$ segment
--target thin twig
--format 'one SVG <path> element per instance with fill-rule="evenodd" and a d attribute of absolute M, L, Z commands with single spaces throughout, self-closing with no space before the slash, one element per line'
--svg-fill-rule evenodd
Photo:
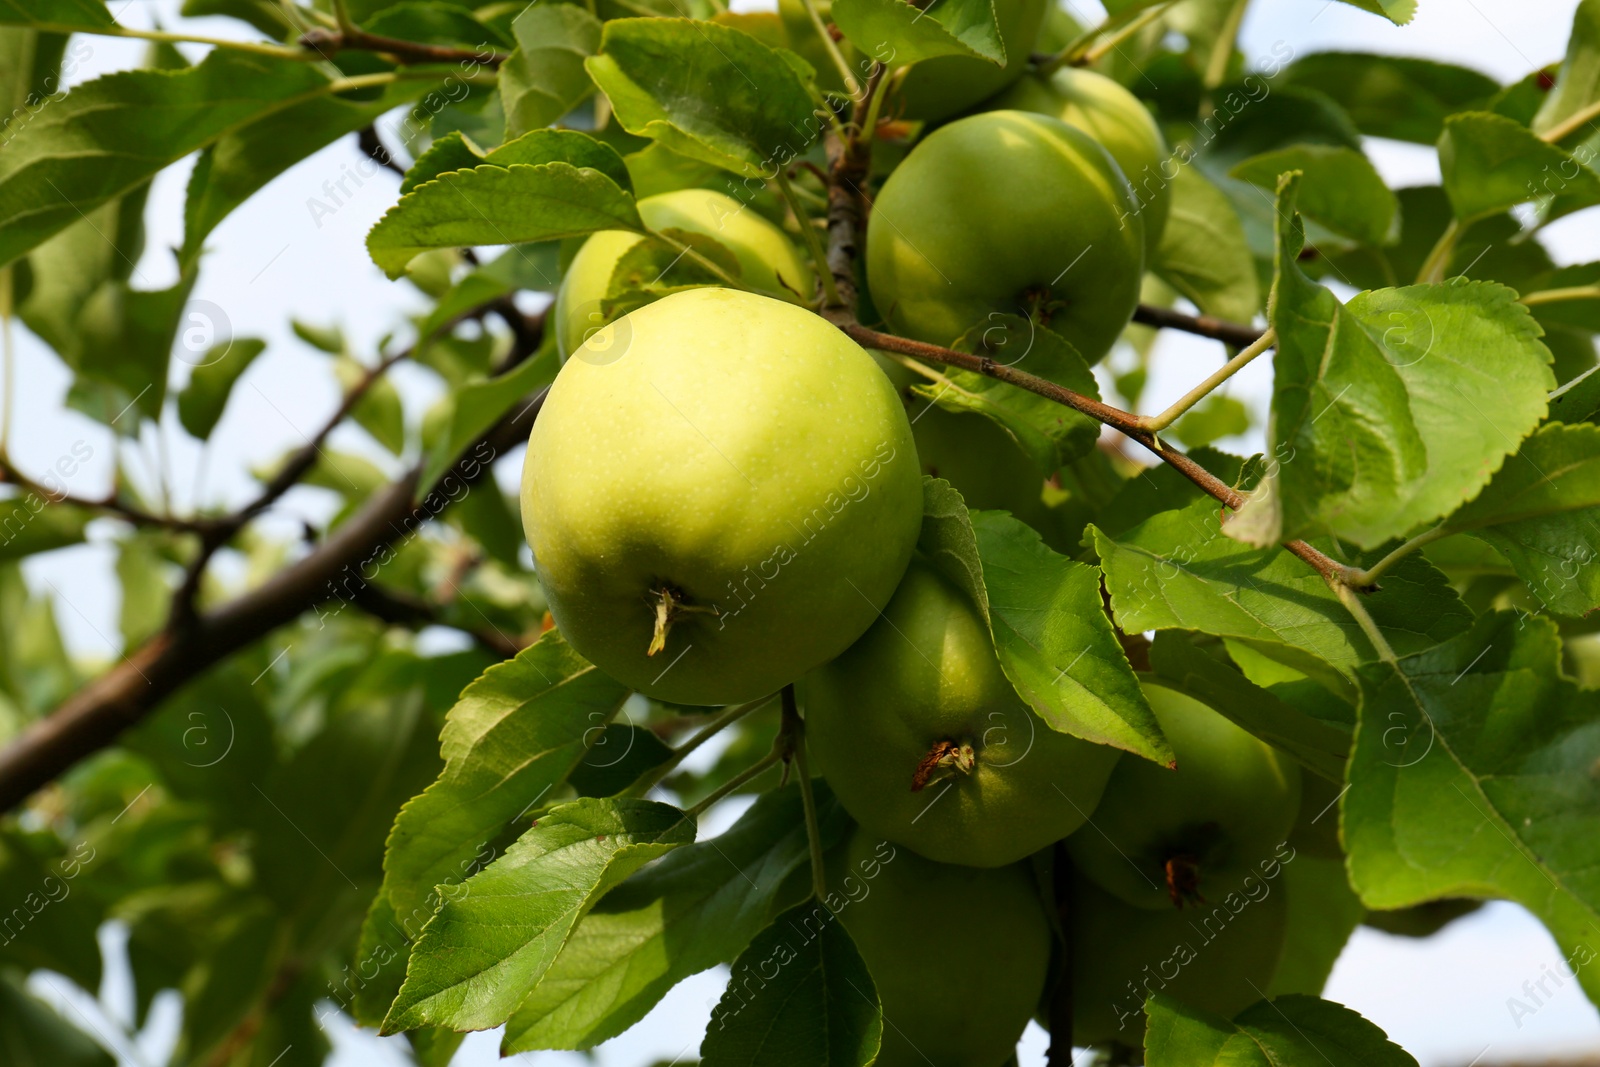
<path fill-rule="evenodd" d="M 1191 315 L 1171 309 L 1141 304 L 1136 308 L 1132 322 L 1159 328 L 1170 328 L 1220 341 L 1237 348 L 1245 348 L 1256 342 L 1265 331 L 1252 326 L 1228 321 L 1205 315 Z"/>
<path fill-rule="evenodd" d="M 751 713 L 770 704 L 775 695 L 769 695 L 743 704 L 726 707 L 684 743 L 673 750 L 671 757 L 637 782 L 628 791 L 629 795 L 643 796 L 665 779 L 693 752 L 724 729 Z"/>
<path fill-rule="evenodd" d="M 341 51 L 357 50 L 378 53 L 389 57 L 400 64 L 470 63 L 492 69 L 498 68 L 509 56 L 482 46 L 474 50 L 428 44 L 372 34 L 353 26 L 347 29 L 313 28 L 301 36 L 298 43 L 316 57 L 332 59 Z"/>
<path fill-rule="evenodd" d="M 1143 428 L 1153 433 L 1158 433 L 1170 426 L 1179 418 L 1239 371 L 1274 345 L 1276 340 L 1274 331 L 1270 328 L 1253 343 L 1242 350 L 1223 366 L 1158 415 L 1139 418 Z"/>
<path fill-rule="evenodd" d="M 792 683 L 782 690 L 782 722 L 780 736 L 785 739 L 788 756 L 792 758 L 798 775 L 798 784 L 801 795 L 810 857 L 813 891 L 819 902 L 827 905 L 828 893 L 820 828 L 814 793 L 809 771 L 804 720 L 799 715 L 794 687 Z"/>

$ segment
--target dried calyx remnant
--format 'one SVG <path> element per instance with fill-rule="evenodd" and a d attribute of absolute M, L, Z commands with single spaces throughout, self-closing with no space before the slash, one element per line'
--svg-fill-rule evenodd
<path fill-rule="evenodd" d="M 976 751 L 970 742 L 945 739 L 935 743 L 919 763 L 912 777 L 911 792 L 919 792 L 931 784 L 957 774 L 971 774 L 977 763 Z"/>
<path fill-rule="evenodd" d="M 664 582 L 656 585 L 646 597 L 654 613 L 653 635 L 646 655 L 653 656 L 664 649 L 669 631 L 676 620 L 686 614 L 707 614 L 715 616 L 719 614 L 715 605 L 702 606 L 689 603 L 683 591 Z"/>
<path fill-rule="evenodd" d="M 1194 855 L 1178 854 L 1170 857 L 1164 862 L 1165 878 L 1168 894 L 1174 907 L 1180 909 L 1188 905 L 1205 904 L 1205 899 L 1200 890 L 1200 862 Z"/>

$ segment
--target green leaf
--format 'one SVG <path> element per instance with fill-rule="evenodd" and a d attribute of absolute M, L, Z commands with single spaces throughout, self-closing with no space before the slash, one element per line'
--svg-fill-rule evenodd
<path fill-rule="evenodd" d="M 230 130 L 202 151 L 190 176 L 184 212 L 184 244 L 179 254 L 180 268 L 187 269 L 200 258 L 204 241 L 222 219 L 277 176 L 341 137 L 370 125 L 381 115 L 432 90 L 437 83 L 412 79 L 385 86 L 381 94 L 370 100 L 354 101 L 323 92 L 266 114 L 261 119 Z M 379 173 L 379 165 L 363 155 L 354 168 L 344 168 L 329 177 L 330 185 L 313 189 L 305 204 L 317 229 L 321 229 L 323 219 L 336 213 L 349 195 Z"/>
<path fill-rule="evenodd" d="M 114 1067 L 115 1059 L 81 1030 L 69 1022 L 48 1005 L 32 995 L 9 973 L 0 973 L 0 1048 L 6 1049 L 6 1059 L 10 1067 Z"/>
<path fill-rule="evenodd" d="M 1204 703 L 1245 730 L 1295 758 L 1307 768 L 1333 782 L 1341 783 L 1351 742 L 1350 730 L 1322 721 L 1289 704 L 1270 691 L 1255 684 L 1234 668 L 1196 647 L 1188 635 L 1176 630 L 1163 630 L 1151 645 L 1150 660 L 1155 682 L 1168 685 Z"/>
<path fill-rule="evenodd" d="M 414 948 L 404 985 L 382 1028 L 386 1034 L 430 1024 L 459 1029 L 484 1029 L 505 1022 L 550 969 L 576 925 L 602 895 L 650 861 L 694 840 L 695 821 L 677 808 L 649 800 L 584 798 L 559 806 L 540 818 L 504 855 L 465 882 L 460 895 L 447 895 Z"/>
<path fill-rule="evenodd" d="M 94 31 L 116 26 L 115 21 L 101 0 L 0 0 L 0 25 L 47 26 L 58 32 L 73 30 Z"/>
<path fill-rule="evenodd" d="M 924 475 L 924 514 L 917 549 L 973 602 L 987 622 L 990 611 L 976 537 L 969 512 L 959 492 L 946 481 Z"/>
<path fill-rule="evenodd" d="M 1249 409 L 1238 398 L 1220 393 L 1214 393 L 1184 415 L 1170 430 L 1171 435 L 1187 448 L 1202 447 L 1224 437 L 1242 435 L 1250 429 L 1251 422 Z"/>
<path fill-rule="evenodd" d="M 483 162 L 502 167 L 509 167 L 515 164 L 537 165 L 554 162 L 564 162 L 576 167 L 593 169 L 608 177 L 624 192 L 633 193 L 630 171 L 615 148 L 585 133 L 572 130 L 536 129 L 508 141 L 488 153 Z M 563 3 L 561 7 L 572 7 Z"/>
<path fill-rule="evenodd" d="M 265 349 L 265 341 L 251 338 L 236 338 L 218 344 L 201 356 L 177 400 L 179 420 L 187 432 L 201 440 L 208 438 L 223 413 L 232 390 L 238 379 L 249 366 Z"/>
<path fill-rule="evenodd" d="M 1482 110 L 1501 87 L 1490 77 L 1465 67 L 1424 59 L 1367 53 L 1325 52 L 1300 57 L 1283 72 L 1284 83 L 1320 91 L 1339 103 L 1363 134 L 1433 146 L 1443 131 L 1444 118 L 1461 111 Z"/>
<path fill-rule="evenodd" d="M 163 627 L 169 613 L 172 588 L 167 579 L 170 564 L 163 552 L 163 538 L 137 533 L 119 543 L 115 571 L 121 590 L 119 626 L 125 652 L 133 650 Z"/>
<path fill-rule="evenodd" d="M 1532 131 L 1542 135 L 1560 125 L 1600 100 L 1600 0 L 1581 0 L 1576 9 L 1565 57 L 1554 84 L 1532 121 Z"/>
<path fill-rule="evenodd" d="M 1479 491 L 1505 457 L 1542 420 L 1554 381 L 1538 327 L 1512 291 L 1496 284 L 1458 279 L 1446 285 L 1416 286 L 1360 294 L 1345 307 L 1329 290 L 1308 280 L 1296 261 L 1304 239 L 1298 218 L 1292 214 L 1297 179 L 1286 178 L 1280 190 L 1280 230 L 1273 317 L 1278 339 L 1270 444 L 1275 461 L 1227 528 L 1229 535 L 1257 547 L 1299 537 L 1332 534 L 1369 549 L 1451 512 Z"/>
<path fill-rule="evenodd" d="M 959 55 L 988 60 L 1002 66 L 1007 60 L 1005 44 L 1000 35 L 993 0 L 939 0 L 921 7 L 902 0 L 834 0 L 830 12 L 832 20 L 858 48 L 896 69 L 938 56 Z"/>
<path fill-rule="evenodd" d="M 1101 424 L 1059 403 L 977 372 L 947 369 L 936 382 L 913 386 L 914 392 L 953 412 L 974 412 L 989 418 L 1006 431 L 1046 476 L 1095 447 Z M 957 350 L 982 354 L 1098 400 L 1099 386 L 1080 353 L 1061 336 L 1020 316 L 996 315 L 988 325 L 974 328 L 954 343 Z"/>
<path fill-rule="evenodd" d="M 559 358 L 553 342 L 553 330 L 548 341 L 534 356 L 496 378 L 471 383 L 456 390 L 445 429 L 430 447 L 420 484 L 429 487 L 461 456 L 466 447 L 492 426 L 515 405 L 542 393 L 553 381 L 559 368 Z M 494 458 L 491 454 L 473 457 L 487 463 Z"/>
<path fill-rule="evenodd" d="M 85 539 L 85 528 L 94 513 L 72 505 L 54 504 L 30 491 L 0 502 L 0 563 L 80 543 Z"/>
<path fill-rule="evenodd" d="M 595 92 L 595 87 L 583 63 L 600 49 L 603 23 L 581 5 L 543 0 L 525 7 L 511 25 L 518 46 L 500 68 L 499 85 L 505 112 L 508 136 L 551 125 Z"/>
<path fill-rule="evenodd" d="M 100 205 L 143 184 L 166 166 L 252 123 L 314 98 L 331 96 L 338 86 L 314 64 L 281 60 L 217 48 L 195 67 L 183 70 L 130 70 L 110 74 L 78 87 L 34 116 L 12 139 L 0 160 L 0 264 L 9 262 Z"/>
<path fill-rule="evenodd" d="M 986 593 L 988 619 L 1003 672 L 1023 699 L 1055 730 L 1129 751 L 1162 764 L 1171 764 L 1175 758 L 1140 688 L 1102 605 L 1099 570 L 1050 551 L 1032 528 L 1004 512 L 973 511 L 971 517 Z"/>
<path fill-rule="evenodd" d="M 1469 532 L 1494 547 L 1511 564 L 1548 611 L 1580 617 L 1600 606 L 1600 459 L 1600 425 L 1552 423 L 1527 439 L 1478 497 L 1451 516 L 1442 526 L 1449 532 Z"/>
<path fill-rule="evenodd" d="M 523 289 L 553 293 L 559 286 L 561 275 L 558 259 L 559 241 L 539 244 L 512 246 L 494 259 L 468 273 L 439 298 L 434 308 L 418 327 L 421 334 L 435 335 L 459 317 L 500 297 Z M 416 359 L 452 378 L 436 361 L 429 361 L 434 342 L 426 341 L 418 353 Z M 451 384 L 462 384 L 459 376 L 452 379 Z"/>
<path fill-rule="evenodd" d="M 374 261 L 392 280 L 400 277 L 413 257 L 431 248 L 528 243 L 580 236 L 599 230 L 616 229 L 645 232 L 632 197 L 610 177 L 598 171 L 560 161 L 533 166 L 518 163 L 508 167 L 481 165 L 470 170 L 444 174 L 413 189 L 388 211 L 368 235 L 367 246 Z"/>
<path fill-rule="evenodd" d="M 423 183 L 433 180 L 443 173 L 471 169 L 485 161 L 485 153 L 460 131 L 452 131 L 435 139 L 421 154 L 417 155 L 403 177 L 398 192 L 404 196 Z"/>
<path fill-rule="evenodd" d="M 617 121 L 630 133 L 651 138 L 678 153 L 749 177 L 768 178 L 771 167 L 785 165 L 804 151 L 821 130 L 810 87 L 811 72 L 797 55 L 772 49 L 742 31 L 703 21 L 671 18 L 619 19 L 605 24 L 601 53 L 585 62 L 591 77 L 611 101 Z"/>
<path fill-rule="evenodd" d="M 513 820 L 546 797 L 579 762 L 629 694 L 625 688 L 605 676 L 570 649 L 553 630 L 514 659 L 491 667 L 465 689 L 446 717 L 440 741 L 444 767 L 435 781 L 400 810 L 388 839 L 381 896 L 414 936 L 439 899 L 434 887 L 454 886 L 479 867 L 496 839 Z"/>
<path fill-rule="evenodd" d="M 1189 1007 L 1158 992 L 1145 1004 L 1149 1020 L 1145 1038 L 1146 1064 L 1150 1067 L 1344 1067 L 1418 1067 L 1415 1059 L 1387 1039 L 1383 1031 L 1351 1009 L 1313 996 L 1285 995 L 1247 1007 L 1231 1022 L 1211 1013 Z"/>
<path fill-rule="evenodd" d="M 1190 630 L 1240 639 L 1270 657 L 1316 678 L 1337 692 L 1348 691 L 1356 667 L 1378 656 L 1349 612 L 1313 569 L 1283 548 L 1247 549 L 1225 536 L 1218 519 L 1219 505 L 1208 498 L 1158 515 L 1114 539 L 1092 525 L 1089 529 L 1119 626 L 1127 633 L 1171 629 Z M 1389 644 L 1402 654 L 1418 651 L 1463 631 L 1472 617 L 1437 570 L 1420 558 L 1403 559 L 1384 579 L 1383 588 L 1362 600 Z"/>
<path fill-rule="evenodd" d="M 1361 669 L 1362 702 L 1341 826 L 1352 884 L 1369 908 L 1392 909 L 1446 897 L 1499 897 L 1519 902 L 1541 919 L 1570 960 L 1590 1000 L 1600 1000 L 1600 970 L 1586 966 L 1600 949 L 1600 871 L 1595 857 L 1600 835 L 1600 784 L 1593 772 L 1600 755 L 1600 693 L 1581 689 L 1563 674 L 1561 645 L 1553 621 L 1500 611 L 1479 617 L 1471 631 L 1427 652 Z"/>
<path fill-rule="evenodd" d="M 1402 26 L 1408 24 L 1415 16 L 1418 0 L 1342 0 L 1347 4 L 1386 18 L 1395 24 Z"/>
<path fill-rule="evenodd" d="M 876 987 L 866 965 L 842 923 L 813 897 L 781 914 L 754 939 L 733 965 L 727 989 L 713 1011 L 701 1049 L 703 1067 L 784 1067 L 798 1063 L 820 1067 L 867 1067 L 878 1055 L 883 1023 Z"/>
<path fill-rule="evenodd" d="M 1256 264 L 1237 213 L 1228 197 L 1202 175 L 1197 167 L 1180 167 L 1171 184 L 1171 209 L 1150 269 L 1205 313 L 1233 321 L 1250 322 L 1261 306 Z"/>
<path fill-rule="evenodd" d="M 1263 990 L 1269 999 L 1289 994 L 1321 995 L 1338 958 L 1367 913 L 1349 883 L 1342 857 L 1326 858 L 1298 848 L 1293 861 L 1283 865 L 1284 891 L 1288 913 L 1282 954 L 1270 984 Z M 1308 813 L 1333 830 L 1337 830 L 1337 802 L 1326 808 L 1323 803 Z M 1301 813 L 1306 816 L 1307 797 L 1303 795 Z"/>
<path fill-rule="evenodd" d="M 1293 170 L 1302 172 L 1298 186 L 1297 209 L 1336 233 L 1366 245 L 1388 244 L 1396 225 L 1397 199 L 1364 153 L 1342 146 L 1316 145 L 1296 145 L 1256 155 L 1232 167 L 1232 176 L 1269 190 L 1277 190 L 1280 176 Z"/>
<path fill-rule="evenodd" d="M 783 886 L 807 864 L 809 855 L 798 785 L 792 784 L 766 793 L 724 834 L 677 850 L 617 889 L 581 922 L 546 975 L 508 1023 L 501 1050 L 503 1056 L 531 1049 L 587 1049 L 623 1032 L 640 1019 L 678 982 L 718 964 L 731 962 L 766 925 Z M 820 778 L 814 784 L 824 849 L 840 842 L 852 823 Z"/>
<path fill-rule="evenodd" d="M 1449 117 L 1437 145 L 1443 182 L 1457 218 L 1464 222 L 1495 214 L 1518 204 L 1553 195 L 1587 204 L 1600 202 L 1600 175 L 1586 168 L 1564 150 L 1544 142 L 1528 128 L 1508 118 L 1486 112 L 1470 112 Z"/>
<path fill-rule="evenodd" d="M 391 453 L 397 455 L 403 451 L 405 443 L 405 425 L 403 407 L 399 393 L 392 380 L 385 376 L 373 381 L 352 409 L 351 416 L 356 423 L 368 431 L 376 441 Z M 334 370 L 342 388 L 347 394 L 368 375 L 369 369 L 349 356 L 342 356 L 334 361 Z"/>
<path fill-rule="evenodd" d="M 101 955 L 94 933 L 102 920 L 101 906 L 85 890 L 89 875 L 107 864 L 98 846 L 85 841 L 69 849 L 53 842 L 36 844 L 14 829 L 0 830 L 0 881 L 4 881 L 12 900 L 6 916 L 12 921 L 0 946 L 0 964 L 17 965 L 30 970 L 45 969 L 61 973 L 84 989 L 98 989 L 102 974 Z"/>

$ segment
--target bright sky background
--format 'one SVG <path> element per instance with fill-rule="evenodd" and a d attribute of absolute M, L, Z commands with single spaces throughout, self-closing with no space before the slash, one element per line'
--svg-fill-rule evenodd
<path fill-rule="evenodd" d="M 246 469 L 301 443 L 338 402 L 325 357 L 292 338 L 286 317 L 345 328 L 358 352 L 371 353 L 404 313 L 424 306 L 409 285 L 388 283 L 364 255 L 364 233 L 396 198 L 397 180 L 385 173 L 367 181 L 330 216 L 314 219 L 308 203 L 361 159 L 349 137 L 283 174 L 217 229 L 195 296 L 219 308 L 232 335 L 264 337 L 270 350 L 245 373 L 204 457 L 179 429 L 169 428 L 164 444 L 174 500 L 184 509 L 197 499 L 241 501 L 253 490 Z M 1496 903 L 1423 943 L 1361 929 L 1337 965 L 1326 995 L 1373 1019 L 1427 1067 L 1484 1067 L 1559 1053 L 1600 1052 L 1600 1018 L 1571 980 L 1519 1027 L 1506 1007 L 1525 982 L 1561 965 L 1559 951 L 1540 925 L 1518 906 Z M 1562 56 L 1576 0 L 1423 0 L 1415 23 L 1403 29 L 1332 0 L 1258 0 L 1242 29 L 1245 54 L 1265 57 L 1282 41 L 1300 53 L 1336 49 L 1425 56 L 1471 65 L 1507 83 Z M 111 440 L 100 426 L 64 409 L 67 371 L 24 330 L 18 336 L 18 402 L 13 405 L 15 458 L 26 471 L 43 471 L 82 440 L 96 453 L 70 484 L 70 492 L 90 496 L 105 492 L 111 472 Z M 102 530 L 94 543 L 33 559 L 26 568 L 34 587 L 56 591 L 60 621 L 73 650 L 85 656 L 115 657 L 117 600 Z M 657 1059 L 692 1058 L 722 978 L 715 971 L 679 986 L 644 1024 L 598 1051 L 599 1067 L 644 1067 Z M 179 244 L 187 162 L 156 179 L 148 214 L 150 243 L 134 280 L 139 287 L 166 287 L 176 278 L 170 247 Z M 1218 346 L 1178 334 L 1159 342 L 1144 408 L 1159 411 L 1217 364 Z M 1393 184 L 1436 184 L 1439 170 L 1431 149 L 1371 141 L 1369 153 Z M 1590 211 L 1549 227 L 1544 238 L 1560 263 L 1593 260 L 1600 248 L 1600 213 Z M 334 1027 L 338 1067 L 397 1067 L 407 1061 L 386 1043 L 346 1025 Z M 125 1064 L 159 1064 L 175 1034 L 176 1004 L 169 998 L 159 1010 Z M 78 80 L 138 63 L 141 45 L 104 38 L 77 38 L 93 47 Z M 1227 386 L 1264 416 L 1270 389 L 1270 365 L 1262 360 Z M 414 422 L 437 395 L 426 375 L 402 364 L 394 373 Z M 298 528 L 295 515 L 324 516 L 330 501 L 317 490 L 295 490 L 274 521 L 287 532 Z M 130 1 L 117 8 L 122 22 L 138 26 L 175 21 L 175 0 Z M 493 1064 L 497 1034 L 472 1036 L 455 1064 Z M 127 973 L 114 966 L 102 993 L 113 1014 L 126 1016 Z M 333 441 L 399 469 L 357 430 L 343 428 Z M 1042 1065 L 1045 1037 L 1035 1027 L 1024 1041 L 1023 1067 Z M 151 439 L 132 447 L 134 471 L 150 471 L 161 448 Z M 70 999 L 117 1046 L 116 1027 L 94 1004 Z M 212 19 L 203 32 L 235 37 L 250 31 L 228 20 Z M 1101 10 L 1088 0 L 1066 0 L 1082 22 L 1093 23 Z M 540 1065 L 574 1067 L 585 1061 L 575 1055 L 540 1053 Z M 1260 434 L 1222 444 L 1247 453 L 1260 448 Z M 512 456 L 499 473 L 509 487 L 521 462 Z M 103 939 L 114 954 L 121 938 L 110 928 Z"/>

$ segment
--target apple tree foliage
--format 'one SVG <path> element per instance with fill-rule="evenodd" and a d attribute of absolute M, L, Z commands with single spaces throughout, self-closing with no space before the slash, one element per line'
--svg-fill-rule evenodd
<path fill-rule="evenodd" d="M 714 238 L 646 225 L 637 201 L 675 188 L 715 188 L 786 228 L 819 269 L 815 308 L 863 343 L 945 366 L 917 395 L 993 420 L 1050 481 L 1052 538 L 930 481 L 919 549 L 978 605 L 1007 678 L 1048 727 L 1163 763 L 1172 756 L 1137 682 L 1177 686 L 1291 756 L 1337 798 L 1341 939 L 1362 915 L 1467 899 L 1515 900 L 1545 923 L 1591 1001 L 1599 1002 L 1600 821 L 1600 373 L 1600 263 L 1555 263 L 1540 241 L 1542 227 L 1600 202 L 1600 1 L 1580 2 L 1565 60 L 1508 85 L 1452 63 L 1335 51 L 1242 53 L 1234 40 L 1247 0 L 1116 0 L 1096 27 L 1051 13 L 1034 63 L 1093 67 L 1140 95 L 1175 151 L 1161 175 L 1172 209 L 1102 397 L 1083 357 L 1044 326 L 1013 318 L 939 348 L 873 334 L 858 207 L 920 134 L 897 110 L 897 88 L 923 62 L 1008 60 L 992 3 L 837 0 L 803 16 L 730 12 L 719 1 L 187 0 L 172 27 L 134 30 L 98 0 L 0 0 L 0 317 L 54 350 L 72 379 L 66 400 L 118 457 L 108 493 L 72 491 L 81 453 L 32 471 L 0 441 L 0 902 L 0 1049 L 12 1064 L 107 1065 L 167 990 L 184 1005 L 173 1064 L 318 1065 L 330 1047 L 318 1022 L 336 1011 L 404 1039 L 418 1064 L 447 1064 L 467 1031 L 504 1026 L 501 1050 L 588 1049 L 635 1026 L 678 981 L 723 964 L 748 971 L 798 922 L 810 865 L 850 831 L 829 790 L 788 773 L 800 741 L 775 701 L 721 712 L 660 705 L 607 678 L 553 632 L 495 463 L 524 440 L 558 362 L 541 310 L 582 238 L 615 229 L 646 239 L 606 299 L 618 311 L 684 286 L 737 283 L 737 262 Z M 378 354 L 353 352 L 337 329 L 295 322 L 343 399 L 325 431 L 255 469 L 258 497 L 178 514 L 128 460 L 152 433 L 209 437 L 264 342 L 227 336 L 198 351 L 186 335 L 211 233 L 242 203 L 301 161 L 347 137 L 401 177 L 394 204 L 366 237 L 372 263 L 425 301 Z M 872 977 L 842 926 L 831 924 L 702 1045 L 706 1064 L 869 1064 L 884 1032 Z M 1295 990 L 1223 1019 L 1156 991 L 1145 1003 L 1147 1064 L 1412 1064 L 1356 1012 Z M 1155 327 L 1194 331 L 1271 360 L 1273 386 L 1262 454 L 1234 457 L 1209 445 L 1251 427 L 1243 405 L 1215 391 L 1172 419 L 1137 417 Z M 67 652 L 53 600 L 23 579 L 23 562 L 92 538 L 114 553 L 122 654 L 96 663 Z M 152 180 L 190 163 L 172 286 L 153 290 L 137 271 Z M 106 923 L 126 933 L 132 1016 L 91 1021 L 56 993 L 99 988 Z M 1369 136 L 1436 148 L 1441 184 L 1391 190 L 1363 150 Z M 333 503 L 299 545 L 255 522 L 301 486 Z M 147 38 L 144 65 L 84 79 L 96 41 Z M 415 412 L 385 374 L 404 359 L 434 383 L 437 403 Z M 734 790 L 755 798 L 727 830 L 701 835 L 700 813 Z M 1402 26 L 1419 0 L 1347 0 Z M 1027 355 L 1009 363 L 978 355 L 1027 334 Z M 368 441 L 336 449 L 327 433 L 348 419 Z M 387 115 L 404 143 L 387 146 L 373 124 Z M 1103 424 L 1127 449 L 1095 447 Z"/>

